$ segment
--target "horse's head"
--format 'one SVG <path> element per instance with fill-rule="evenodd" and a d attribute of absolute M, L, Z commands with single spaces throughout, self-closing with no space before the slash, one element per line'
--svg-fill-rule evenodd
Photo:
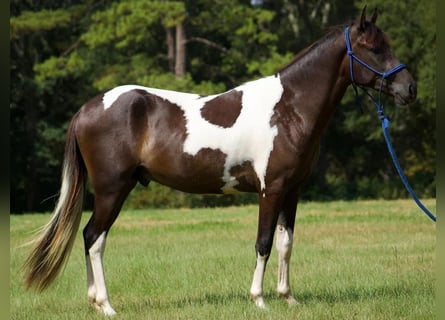
<path fill-rule="evenodd" d="M 377 17 L 377 11 L 375 11 L 370 21 L 366 21 L 365 7 L 360 18 L 355 21 L 345 32 L 345 38 L 348 52 L 348 56 L 344 64 L 352 81 L 360 85 L 382 91 L 393 96 L 397 104 L 406 105 L 415 101 L 416 97 L 416 83 L 411 75 L 395 56 L 390 47 L 387 36 L 375 24 Z"/>

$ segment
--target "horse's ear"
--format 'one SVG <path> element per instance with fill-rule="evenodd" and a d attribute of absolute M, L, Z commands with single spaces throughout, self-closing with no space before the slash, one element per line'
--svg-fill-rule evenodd
<path fill-rule="evenodd" d="M 365 5 L 362 11 L 362 13 L 360 19 L 360 23 L 359 27 L 360 31 L 364 32 L 366 28 L 366 11 L 367 5 Z"/>
<path fill-rule="evenodd" d="M 374 24 L 375 24 L 378 16 L 378 10 L 379 9 L 375 8 L 374 12 L 371 18 L 371 22 Z"/>

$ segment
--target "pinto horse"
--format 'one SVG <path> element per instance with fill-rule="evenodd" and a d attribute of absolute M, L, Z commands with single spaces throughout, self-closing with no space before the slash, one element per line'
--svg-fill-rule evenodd
<path fill-rule="evenodd" d="M 250 293 L 257 307 L 264 308 L 263 289 L 263 277 L 276 230 L 276 248 L 278 252 L 278 293 L 290 304 L 296 303 L 289 285 L 289 267 L 297 205 L 302 184 L 308 177 L 317 157 L 322 133 L 347 88 L 351 84 L 372 88 L 393 96 L 398 104 L 405 105 L 416 100 L 416 85 L 411 75 L 395 57 L 390 48 L 387 37 L 376 25 L 377 12 L 367 21 L 364 9 L 361 15 L 344 29 L 334 28 L 324 37 L 301 52 L 285 67 L 274 75 L 249 82 L 221 94 L 204 96 L 132 85 L 119 86 L 88 101 L 72 119 L 67 135 L 63 167 L 60 196 L 52 218 L 35 241 L 35 246 L 27 261 L 27 286 L 43 290 L 52 282 L 69 256 L 80 223 L 86 180 L 89 176 L 94 192 L 94 211 L 83 231 L 86 261 L 88 297 L 95 307 L 106 315 L 115 315 L 108 296 L 102 261 L 107 235 L 129 193 L 138 182 L 145 186 L 154 181 L 185 192 L 223 194 L 237 192 L 256 192 L 259 199 L 259 217 L 256 244 L 256 261 Z M 385 76 L 375 70 L 392 70 L 398 71 Z M 357 57 L 371 66 L 371 70 L 356 61 Z"/>

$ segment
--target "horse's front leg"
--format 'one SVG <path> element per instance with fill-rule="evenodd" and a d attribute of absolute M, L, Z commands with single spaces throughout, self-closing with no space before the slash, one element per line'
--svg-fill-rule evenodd
<path fill-rule="evenodd" d="M 298 201 L 298 193 L 294 190 L 292 190 L 287 193 L 283 203 L 282 209 L 280 212 L 277 225 L 276 247 L 278 254 L 278 278 L 277 291 L 287 302 L 290 305 L 296 304 L 296 301 L 292 295 L 290 287 L 289 276 L 289 265 L 292 252 L 294 223 L 295 224 L 296 209 Z"/>
<path fill-rule="evenodd" d="M 259 308 L 266 308 L 263 295 L 263 282 L 266 265 L 271 251 L 275 229 L 277 223 L 279 211 L 281 204 L 281 197 L 278 195 L 268 195 L 264 196 L 260 195 L 258 227 L 256 245 L 256 264 L 250 293 L 252 299 Z"/>

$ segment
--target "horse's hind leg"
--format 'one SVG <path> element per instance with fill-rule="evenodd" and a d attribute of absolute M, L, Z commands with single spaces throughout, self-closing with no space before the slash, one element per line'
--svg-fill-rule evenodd
<path fill-rule="evenodd" d="M 263 282 L 265 269 L 272 247 L 274 234 L 277 223 L 279 210 L 281 206 L 281 197 L 277 195 L 269 195 L 265 197 L 260 196 L 259 216 L 257 238 L 255 247 L 256 249 L 256 264 L 252 284 L 250 291 L 251 297 L 257 306 L 262 309 L 266 308 L 263 296 Z"/>
<path fill-rule="evenodd" d="M 292 295 L 289 282 L 289 264 L 292 252 L 293 236 L 294 225 L 295 223 L 296 210 L 298 199 L 298 194 L 294 189 L 293 191 L 288 192 L 284 200 L 282 209 L 279 215 L 277 224 L 276 247 L 278 254 L 278 277 L 277 292 L 291 305 L 296 303 L 296 301 Z"/>
<path fill-rule="evenodd" d="M 134 181 L 130 181 L 119 190 L 111 192 L 95 192 L 94 209 L 93 214 L 83 231 L 85 246 L 88 293 L 88 298 L 98 310 L 109 316 L 116 314 L 110 303 L 106 286 L 102 259 L 105 248 L 106 239 L 108 232 L 119 213 L 125 199 L 128 194 L 135 185 Z"/>

